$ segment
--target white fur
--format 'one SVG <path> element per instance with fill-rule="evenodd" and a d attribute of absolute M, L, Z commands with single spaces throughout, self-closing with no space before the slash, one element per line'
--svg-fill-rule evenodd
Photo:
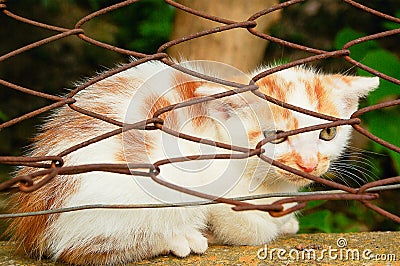
<path fill-rule="evenodd" d="M 186 257 L 190 252 L 203 253 L 207 248 L 207 240 L 201 233 L 209 226 L 217 242 L 238 245 L 258 245 L 270 241 L 280 234 L 298 232 L 298 223 L 293 214 L 278 218 L 273 218 L 266 212 L 253 211 L 235 212 L 231 210 L 231 206 L 221 204 L 202 207 L 122 210 L 100 209 L 61 213 L 46 231 L 45 241 L 46 253 L 56 259 L 66 250 L 87 246 L 98 238 L 109 239 L 100 245 L 94 245 L 87 252 L 100 253 L 109 250 L 120 250 L 120 256 L 110 258 L 108 263 L 116 263 L 147 258 L 167 252 L 171 252 L 180 257 Z M 171 164 L 162 166 L 160 177 L 173 183 L 218 196 L 232 197 L 275 192 L 292 192 L 297 190 L 298 185 L 288 182 L 271 166 L 255 157 L 247 159 L 231 160 L 197 161 Z M 176 71 L 158 62 L 149 62 L 115 75 L 132 81 L 128 84 L 120 83 L 118 91 L 108 92 L 103 88 L 100 93 L 95 85 L 76 95 L 77 105 L 85 108 L 106 102 L 113 112 L 110 116 L 121 121 L 132 123 L 146 119 L 146 114 L 141 105 L 149 95 L 161 96 L 176 104 L 178 100 L 177 92 L 173 90 L 174 84 L 173 76 Z M 132 204 L 168 202 L 172 203 L 199 200 L 198 198 L 164 188 L 145 177 L 138 177 L 101 172 L 92 172 L 73 176 L 80 182 L 77 191 L 64 203 L 64 207 L 76 206 L 88 204 Z M 245 105 L 246 97 L 235 96 L 207 104 L 211 121 L 202 128 L 196 128 L 190 123 L 184 123 L 180 131 L 200 137 L 251 148 L 257 143 L 250 143 L 246 135 L 249 130 L 263 130 L 267 128 L 285 129 L 285 121 L 273 121 L 273 117 L 260 117 L 260 110 L 268 105 L 260 100 L 254 100 L 250 107 Z M 267 156 L 279 156 L 292 150 L 302 150 L 304 158 L 315 159 L 317 152 L 328 154 L 329 158 L 334 159 L 341 153 L 349 137 L 349 128 L 338 128 L 338 137 L 330 142 L 318 140 L 318 132 L 311 132 L 291 137 L 291 143 L 269 144 L 264 145 Z M 160 148 L 151 152 L 147 162 L 154 162 L 165 158 L 206 153 L 216 154 L 230 152 L 219 148 L 206 146 L 173 137 L 159 131 L 146 133 Z M 115 154 L 125 145 L 116 136 L 75 151 L 66 158 L 66 165 L 115 162 Z M 315 109 L 314 103 L 309 103 L 303 88 L 297 88 L 289 94 L 288 102 L 309 109 Z M 377 86 L 370 79 L 358 81 L 354 97 L 364 96 L 372 87 Z M 281 71 L 285 78 L 296 82 L 299 76 L 310 77 L 315 73 L 297 69 Z M 198 95 L 209 95 L 225 91 L 225 87 L 213 85 L 199 87 Z M 296 113 L 301 127 L 317 124 L 326 121 Z M 243 105 L 238 109 L 230 110 L 229 116 L 220 115 L 226 108 L 221 108 L 221 104 L 229 104 L 231 100 Z M 52 148 L 49 154 L 58 153 L 74 143 L 62 142 Z M 190 121 L 186 110 L 175 111 L 182 121 Z M 104 124 L 95 135 L 114 129 L 114 126 Z M 272 203 L 276 198 L 253 201 L 262 204 Z M 352 112 L 348 112 L 342 116 L 347 116 Z M 145 153 L 143 149 L 137 153 Z M 114 77 L 107 79 L 112 82 Z M 129 253 L 134 248 L 135 253 Z"/>

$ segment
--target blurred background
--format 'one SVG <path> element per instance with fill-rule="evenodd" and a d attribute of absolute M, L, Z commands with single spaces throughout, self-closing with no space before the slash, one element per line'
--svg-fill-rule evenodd
<path fill-rule="evenodd" d="M 51 94 L 62 95 L 74 87 L 74 83 L 122 63 L 128 62 L 129 58 L 86 43 L 75 36 L 70 36 L 0 62 L 0 78 L 12 83 Z M 400 27 L 396 24 L 364 12 L 338 0 L 310 0 L 273 13 L 258 21 L 258 30 L 295 43 L 325 50 L 339 49 L 347 42 L 362 36 Z M 171 39 L 218 25 L 181 12 L 159 0 L 145 0 L 99 17 L 87 23 L 83 27 L 87 35 L 94 39 L 116 46 L 145 53 L 155 53 L 160 45 Z M 256 39 L 243 29 L 234 31 L 235 36 L 217 35 L 211 40 L 201 39 L 177 46 L 168 51 L 171 56 L 184 56 L 191 59 L 210 59 L 226 62 L 246 72 L 260 64 L 269 64 L 277 62 L 287 62 L 306 57 L 312 54 Z M 301 232 L 338 232 L 399 230 L 400 226 L 368 209 L 358 202 L 343 201 L 335 202 L 319 201 L 310 203 L 300 215 Z M 354 164 L 343 173 L 341 182 L 356 187 L 370 181 L 399 175 L 400 169 L 400 155 L 369 141 L 365 137 L 355 134 L 349 151 L 343 159 Z M 60 27 L 72 28 L 79 19 L 88 14 L 119 1 L 99 0 L 15 0 L 7 2 L 8 10 L 21 16 Z M 400 36 L 394 36 L 363 43 L 350 48 L 352 58 L 395 78 L 400 79 Z M 53 35 L 54 32 L 24 24 L 0 14 L 0 56 L 31 43 Z M 22 156 L 38 127 L 49 113 L 29 119 L 0 131 L 0 156 Z M 244 20 L 256 11 L 277 3 L 277 0 L 267 1 L 201 1 L 193 0 L 180 2 L 207 12 L 227 18 Z M 363 126 L 376 135 L 400 147 L 400 108 L 393 107 L 368 113 L 362 116 Z M 51 103 L 47 100 L 25 94 L 0 85 L 0 123 L 4 122 Z M 370 75 L 354 67 L 342 59 L 330 59 L 311 63 L 322 71 L 364 75 Z M 365 106 L 400 97 L 400 86 L 381 80 L 381 88 L 373 93 L 360 105 Z M 398 0 L 358 1 L 389 15 L 400 17 L 400 5 Z M 382 192 L 377 204 L 398 215 L 399 190 Z M 10 178 L 13 167 L 0 164 L 0 181 Z M 5 212 L 6 194 L 0 197 L 0 212 Z M 305 190 L 329 189 L 316 185 Z M 5 227 L 7 222 L 2 220 L 0 226 Z"/>

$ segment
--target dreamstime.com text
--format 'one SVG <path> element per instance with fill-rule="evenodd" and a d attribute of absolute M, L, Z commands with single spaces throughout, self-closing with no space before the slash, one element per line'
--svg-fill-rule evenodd
<path fill-rule="evenodd" d="M 263 260 L 268 260 L 270 261 L 279 260 L 283 262 L 306 261 L 317 261 L 317 262 L 325 260 L 336 261 L 354 261 L 365 260 L 387 262 L 393 262 L 398 259 L 394 253 L 388 254 L 378 254 L 370 249 L 347 248 L 347 241 L 344 237 L 337 240 L 336 246 L 329 246 L 325 248 L 313 249 L 315 248 L 305 248 L 300 250 L 295 248 L 291 249 L 275 248 L 270 248 L 266 245 L 258 250 L 257 255 L 258 259 Z"/>

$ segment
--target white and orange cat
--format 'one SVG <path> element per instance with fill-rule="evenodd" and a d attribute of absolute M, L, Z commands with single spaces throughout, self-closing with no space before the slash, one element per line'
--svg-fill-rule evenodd
<path fill-rule="evenodd" d="M 35 257 L 46 257 L 74 264 L 116 264 L 142 260 L 170 252 L 182 258 L 192 253 L 204 253 L 209 245 L 205 234 L 216 243 L 238 245 L 258 245 L 266 243 L 281 234 L 298 232 L 298 222 L 293 214 L 278 218 L 271 217 L 267 212 L 255 211 L 234 212 L 229 205 L 219 204 L 203 206 L 136 209 L 95 209 L 14 219 L 10 227 L 15 239 L 27 253 Z M 151 118 L 159 108 L 195 98 L 227 91 L 231 88 L 190 76 L 156 61 L 152 61 L 129 69 L 92 85 L 75 96 L 77 106 L 129 124 Z M 249 92 L 239 94 L 163 113 L 164 127 L 201 138 L 251 148 L 268 135 L 326 122 L 321 119 L 309 116 L 271 104 Z M 174 203 L 201 200 L 195 197 L 168 189 L 144 177 L 95 171 L 81 174 L 56 176 L 49 184 L 32 193 L 18 193 L 12 200 L 16 205 L 13 212 L 35 211 L 91 204 L 129 204 Z M 161 166 L 159 178 L 195 190 L 218 196 L 232 197 L 277 192 L 293 192 L 311 181 L 274 167 L 254 156 L 247 159 L 219 159 L 172 163 Z M 323 74 L 304 67 L 296 67 L 272 74 L 257 81 L 259 91 L 282 101 L 310 110 L 341 118 L 348 118 L 357 109 L 359 99 L 378 86 L 379 78 L 373 78 Z M 152 163 L 164 159 L 191 155 L 229 153 L 224 149 L 180 139 L 159 130 L 128 130 L 123 133 L 79 149 L 64 157 L 65 166 L 99 163 Z M 331 163 L 343 152 L 351 134 L 351 126 L 343 126 L 286 137 L 264 145 L 265 155 L 299 170 L 319 176 L 327 172 Z M 117 128 L 113 125 L 76 112 L 66 106 L 57 110 L 42 128 L 42 132 L 35 139 L 30 156 L 55 155 L 74 145 Z M 232 79 L 247 84 L 252 76 L 266 69 L 262 68 L 249 75 L 240 74 L 217 63 L 184 62 L 182 66 L 213 76 Z M 34 169 L 26 167 L 18 171 L 17 175 L 32 173 Z M 262 199 L 255 203 L 271 203 L 274 199 Z"/>

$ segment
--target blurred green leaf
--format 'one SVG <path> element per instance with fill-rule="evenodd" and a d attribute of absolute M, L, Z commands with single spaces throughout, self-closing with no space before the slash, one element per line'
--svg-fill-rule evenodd
<path fill-rule="evenodd" d="M 342 49 L 343 46 L 347 43 L 355 39 L 360 38 L 366 36 L 366 34 L 356 31 L 350 28 L 345 28 L 338 32 L 334 41 L 334 45 L 336 49 Z M 379 44 L 375 41 L 367 41 L 353 46 L 349 48 L 350 52 L 350 57 L 358 61 L 362 60 L 364 58 L 368 51 L 379 47 Z"/>
<path fill-rule="evenodd" d="M 383 23 L 383 25 L 386 29 L 390 30 L 397 29 L 399 28 L 399 24 L 394 22 L 387 21 Z M 400 10 L 397 10 L 395 13 L 395 17 L 400 18 Z"/>
<path fill-rule="evenodd" d="M 390 108 L 386 110 L 373 111 L 366 116 L 367 118 L 368 128 L 371 133 L 381 138 L 386 141 L 391 143 L 399 147 L 400 145 L 400 120 L 399 111 L 395 108 Z M 385 148 L 379 144 L 373 142 L 373 147 L 375 151 L 380 152 L 387 151 L 394 163 L 396 169 L 399 174 L 400 172 L 400 154 L 394 151 Z"/>
<path fill-rule="evenodd" d="M 301 228 L 300 232 L 311 232 L 315 231 L 329 233 L 332 231 L 331 226 L 330 219 L 332 215 L 330 211 L 328 210 L 319 210 L 321 211 L 314 212 L 304 216 L 300 216 L 299 219 L 299 223 L 300 221 Z"/>
<path fill-rule="evenodd" d="M 349 218 L 346 214 L 342 213 L 334 213 L 336 214 L 332 215 L 333 221 L 333 227 L 332 232 L 338 233 L 341 232 L 356 232 L 359 230 L 359 226 L 355 223 L 354 219 Z"/>
<path fill-rule="evenodd" d="M 314 201 L 309 201 L 307 204 L 307 205 L 306 209 L 310 209 L 315 208 L 321 206 L 325 203 L 327 202 L 323 200 L 312 200 Z"/>
<path fill-rule="evenodd" d="M 396 56 L 396 55 L 388 51 L 381 49 L 378 49 L 368 52 L 362 61 L 362 63 L 378 71 L 395 78 L 400 79 L 400 60 Z M 381 101 L 390 96 L 394 96 L 396 97 L 400 95 L 400 89 L 399 85 L 393 83 L 385 80 L 381 78 L 379 88 L 368 95 L 368 104 L 372 105 L 377 103 Z M 358 74 L 364 76 L 371 76 L 371 74 L 359 68 Z"/>
<path fill-rule="evenodd" d="M 135 50 L 147 53 L 155 52 L 161 43 L 168 41 L 172 28 L 173 18 L 175 10 L 162 1 L 154 0 L 149 0 L 144 2 L 138 2 L 134 5 L 124 10 L 117 10 L 111 14 L 113 19 L 118 25 L 129 25 L 129 27 L 123 27 L 116 33 L 117 45 L 121 45 L 133 50 Z"/>
<path fill-rule="evenodd" d="M 8 115 L 5 115 L 1 110 L 0 112 L 0 120 L 5 121 L 9 120 L 7 116 Z"/>

